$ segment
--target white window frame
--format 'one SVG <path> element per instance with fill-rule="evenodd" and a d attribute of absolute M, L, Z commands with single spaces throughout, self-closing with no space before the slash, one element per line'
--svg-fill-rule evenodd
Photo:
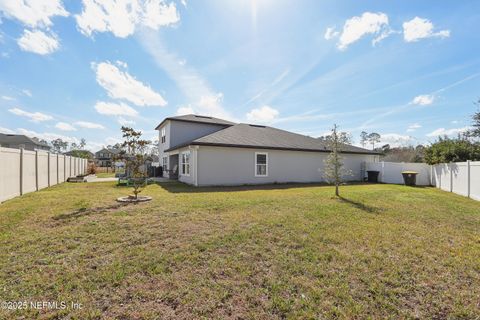
<path fill-rule="evenodd" d="M 255 164 L 254 169 L 254 173 L 255 177 L 268 177 L 268 166 L 269 162 L 268 157 L 268 153 L 266 152 L 255 152 L 255 158 L 254 160 Z M 266 171 L 265 169 L 266 174 L 265 175 L 257 174 L 257 166 L 260 165 L 264 165 L 262 164 L 258 164 L 257 161 L 257 155 L 265 155 L 266 157 L 266 165 L 265 163 Z"/>
<path fill-rule="evenodd" d="M 166 141 L 166 129 L 164 126 L 161 130 L 161 143 L 165 143 Z"/>
<path fill-rule="evenodd" d="M 180 153 L 180 175 L 185 176 L 190 176 L 191 168 L 190 161 L 191 163 L 191 153 L 190 151 L 187 151 Z M 185 159 L 184 158 L 185 155 L 188 155 L 188 162 L 184 162 Z M 184 166 L 185 164 L 185 168 Z M 187 170 L 184 170 L 185 169 Z"/>
<path fill-rule="evenodd" d="M 163 156 L 162 159 L 162 165 L 163 171 L 167 170 L 168 166 L 168 156 Z"/>

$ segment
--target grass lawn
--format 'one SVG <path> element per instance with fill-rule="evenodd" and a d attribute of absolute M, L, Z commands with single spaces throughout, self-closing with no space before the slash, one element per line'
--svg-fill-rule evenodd
<path fill-rule="evenodd" d="M 175 183 L 148 186 L 143 194 L 153 196 L 155 200 L 145 204 L 116 207 L 115 198 L 129 193 L 129 189 L 110 183 L 60 184 L 59 185 L 0 204 L 0 301 L 60 301 L 81 303 L 83 308 L 74 310 L 69 306 L 63 310 L 0 310 L 0 319 L 62 318 L 67 315 L 75 319 L 284 319 L 399 319 L 478 319 L 480 312 L 480 202 L 431 188 L 412 188 L 394 185 L 353 185 L 340 188 L 345 199 L 332 198 L 333 188 L 323 186 L 277 186 L 250 188 L 194 188 Z"/>
<path fill-rule="evenodd" d="M 110 178 L 115 177 L 115 173 L 109 172 L 111 173 L 96 173 L 96 176 L 99 178 Z"/>

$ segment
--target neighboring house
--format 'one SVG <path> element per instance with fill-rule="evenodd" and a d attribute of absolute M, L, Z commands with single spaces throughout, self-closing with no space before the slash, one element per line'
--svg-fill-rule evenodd
<path fill-rule="evenodd" d="M 22 148 L 28 150 L 34 151 L 39 150 L 49 151 L 52 148 L 48 144 L 40 141 L 36 138 L 31 138 L 24 135 L 8 134 L 4 134 L 0 133 L 0 145 L 1 147 L 18 149 Z"/>
<path fill-rule="evenodd" d="M 99 151 L 95 153 L 95 164 L 100 167 L 111 167 L 114 162 L 113 158 L 121 152 L 121 150 L 119 149 L 110 149 L 104 148 Z"/>
<path fill-rule="evenodd" d="M 194 115 L 186 115 L 166 118 L 156 128 L 159 132 L 159 154 L 161 163 L 164 168 L 165 176 L 196 186 L 257 184 L 298 182 L 324 182 L 324 162 L 330 151 L 324 141 L 310 137 L 267 126 L 248 124 L 239 124 L 217 118 Z M 364 173 L 362 168 L 364 162 L 377 162 L 380 153 L 349 145 L 345 145 L 342 151 L 345 168 L 352 170 L 352 175 L 346 179 L 362 181 Z"/>

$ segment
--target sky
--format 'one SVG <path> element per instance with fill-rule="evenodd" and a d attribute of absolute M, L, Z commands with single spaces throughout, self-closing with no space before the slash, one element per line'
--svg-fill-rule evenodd
<path fill-rule="evenodd" d="M 432 143 L 440 134 L 454 136 L 470 127 L 472 115 L 477 109 L 473 102 L 480 98 L 480 1 L 405 1 L 233 0 L 172 1 L 150 0 L 85 0 L 81 1 L 41 0 L 0 0 L 0 132 L 25 134 L 48 140 L 59 138 L 73 143 L 85 138 L 92 152 L 121 141 L 120 126 L 125 125 L 142 131 L 146 139 L 159 139 L 155 127 L 166 117 L 191 113 L 215 116 L 239 122 L 263 124 L 315 137 L 327 134 L 335 122 L 344 131 L 351 133 L 356 145 L 361 131 L 381 133 L 383 145 L 401 146 Z"/>

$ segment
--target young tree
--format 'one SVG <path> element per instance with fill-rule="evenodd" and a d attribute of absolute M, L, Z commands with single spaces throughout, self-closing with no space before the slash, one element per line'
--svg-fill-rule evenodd
<path fill-rule="evenodd" d="M 135 199 L 138 199 L 138 194 L 142 191 L 142 187 L 145 185 L 145 181 L 147 176 L 145 168 L 145 162 L 150 159 L 146 153 L 147 149 L 151 142 L 150 141 L 141 139 L 142 133 L 141 131 L 136 131 L 132 128 L 122 126 L 121 130 L 125 140 L 122 144 L 122 151 L 118 157 L 125 162 L 126 170 L 133 184 L 133 191 Z"/>
<path fill-rule="evenodd" d="M 372 145 L 372 150 L 375 149 L 375 143 L 379 143 L 381 138 L 380 134 L 374 132 L 369 134 L 368 135 L 368 140 L 371 145 Z"/>
<path fill-rule="evenodd" d="M 332 134 L 326 139 L 329 149 L 332 151 L 324 162 L 325 166 L 325 171 L 324 176 L 327 182 L 335 185 L 335 194 L 338 198 L 339 194 L 339 187 L 343 180 L 345 176 L 351 175 L 350 171 L 345 169 L 344 166 L 341 155 L 340 154 L 343 146 L 349 142 L 348 135 L 344 133 L 338 133 L 338 127 L 336 123 L 332 129 Z"/>
<path fill-rule="evenodd" d="M 360 142 L 363 148 L 366 144 L 368 140 L 368 133 L 364 131 L 363 130 L 360 134 Z"/>

